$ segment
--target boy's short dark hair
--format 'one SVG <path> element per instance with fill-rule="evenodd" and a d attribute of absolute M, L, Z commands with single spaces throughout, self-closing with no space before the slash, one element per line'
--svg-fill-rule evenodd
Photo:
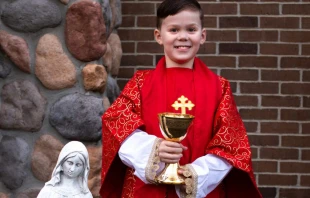
<path fill-rule="evenodd" d="M 157 18 L 156 25 L 158 29 L 160 29 L 163 19 L 164 19 L 170 15 L 174 15 L 185 9 L 190 9 L 195 11 L 199 11 L 200 15 L 201 24 L 203 27 L 203 12 L 199 3 L 195 0 L 164 0 L 159 6 L 157 10 Z"/>

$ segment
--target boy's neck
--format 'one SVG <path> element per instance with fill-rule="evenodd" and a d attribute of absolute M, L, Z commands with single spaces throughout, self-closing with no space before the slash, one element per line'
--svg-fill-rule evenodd
<path fill-rule="evenodd" d="M 182 68 L 186 68 L 193 69 L 193 66 L 194 58 L 189 61 L 182 63 L 178 63 L 166 58 L 166 68 L 175 68 L 177 67 Z"/>

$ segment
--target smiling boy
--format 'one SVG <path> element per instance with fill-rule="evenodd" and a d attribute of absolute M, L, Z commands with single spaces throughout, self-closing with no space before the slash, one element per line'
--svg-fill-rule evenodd
<path fill-rule="evenodd" d="M 154 198 L 197 197 L 218 198 L 226 197 L 241 198 L 252 198 L 261 197 L 254 179 L 251 162 L 251 153 L 245 129 L 234 102 L 229 82 L 225 79 L 214 74 L 196 55 L 201 44 L 205 43 L 207 31 L 202 27 L 203 21 L 203 12 L 197 0 L 165 0 L 159 6 L 157 12 L 157 28 L 154 32 L 156 42 L 163 46 L 164 56 L 158 63 L 155 70 L 138 71 L 128 83 L 119 97 L 105 113 L 102 118 L 103 124 L 102 138 L 103 146 L 102 177 L 101 196 L 111 198 L 115 197 Z M 185 98 L 186 103 L 194 104 L 193 108 L 186 109 L 186 113 L 195 116 L 192 127 L 188 130 L 186 138 L 180 143 L 165 141 L 160 130 L 157 115 L 164 112 L 180 113 L 180 108 L 174 108 L 173 104 L 180 103 Z M 187 178 L 185 185 L 173 185 L 155 184 L 155 177 L 166 163 L 175 163 L 179 162 L 183 167 L 177 172 Z"/>

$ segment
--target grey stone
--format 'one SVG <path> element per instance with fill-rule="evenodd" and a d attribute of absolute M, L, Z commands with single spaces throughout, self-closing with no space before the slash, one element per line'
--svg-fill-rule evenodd
<path fill-rule="evenodd" d="M 88 185 L 89 189 L 92 193 L 93 197 L 100 197 L 100 193 L 99 195 L 101 185 L 99 184 L 101 184 L 100 179 L 101 181 L 101 177 L 102 159 L 102 147 L 100 146 L 88 146 L 87 149 L 89 154 L 90 170 L 88 180 Z"/>
<path fill-rule="evenodd" d="M 109 75 L 108 74 L 108 79 L 106 91 L 107 92 L 107 96 L 109 100 L 110 104 L 112 104 L 119 95 L 120 94 L 120 90 L 118 85 L 115 79 L 113 78 Z"/>
<path fill-rule="evenodd" d="M 35 32 L 41 29 L 49 27 L 55 27 L 60 24 L 62 19 L 61 17 L 61 13 L 57 5 L 51 1 L 45 0 L 18 0 L 16 1 L 12 1 L 6 5 L 3 11 L 1 16 L 3 23 L 15 30 L 22 32 Z"/>
<path fill-rule="evenodd" d="M 0 53 L 0 78 L 5 78 L 10 74 L 11 70 L 11 66 L 4 56 Z"/>
<path fill-rule="evenodd" d="M 119 28 L 120 24 L 121 26 L 122 20 L 121 4 L 121 0 L 110 0 L 110 2 L 112 13 L 112 23 L 111 21 L 112 26 L 111 29 L 113 30 Z"/>
<path fill-rule="evenodd" d="M 113 77 L 116 77 L 118 74 L 121 60 L 122 56 L 122 48 L 120 39 L 117 33 L 112 32 L 114 33 L 111 33 L 109 37 L 107 42 L 108 42 L 111 47 L 112 55 L 112 65 L 110 73 Z"/>
<path fill-rule="evenodd" d="M 102 12 L 101 6 L 99 3 L 91 1 L 80 1 L 71 5 L 67 11 L 66 17 L 65 36 L 66 43 L 69 50 L 74 57 L 82 61 L 86 62 L 96 60 L 102 57 L 106 50 L 106 29 Z"/>
<path fill-rule="evenodd" d="M 30 188 L 32 189 L 28 189 L 24 191 L 20 192 L 16 195 L 13 197 L 20 198 L 36 198 L 40 191 L 40 189 Z"/>
<path fill-rule="evenodd" d="M 18 68 L 25 72 L 30 73 L 30 57 L 28 45 L 26 41 L 22 38 L 17 36 L 12 35 L 4 31 L 0 31 L 0 50 L 2 50 L 10 59 L 13 63 L 15 63 Z"/>
<path fill-rule="evenodd" d="M 103 108 L 102 99 L 92 96 L 88 96 L 76 93 L 65 96 L 61 98 L 51 107 L 50 111 L 49 120 L 51 125 L 64 137 L 71 140 L 86 141 L 96 141 L 100 140 L 101 136 L 101 117 L 103 113 L 104 109 Z"/>
<path fill-rule="evenodd" d="M 110 0 L 101 0 L 99 1 L 102 7 L 102 13 L 104 18 L 106 30 L 106 38 L 108 38 L 113 29 L 111 29 L 112 13 L 111 7 L 110 4 Z"/>
<path fill-rule="evenodd" d="M 113 58 L 113 54 L 112 49 L 109 43 L 107 41 L 107 49 L 105 53 L 102 58 L 103 62 L 103 64 L 107 70 L 108 73 L 110 73 L 112 68 Z"/>
<path fill-rule="evenodd" d="M 56 36 L 52 34 L 47 34 L 42 36 L 39 41 L 37 46 L 36 53 L 36 60 L 35 73 L 44 86 L 48 88 L 53 90 L 66 88 L 71 87 L 76 83 L 76 70 L 74 65 L 68 57 L 63 51 L 62 46 L 60 42 Z"/>
<path fill-rule="evenodd" d="M 1 94 L 2 102 L 0 110 L 0 128 L 7 129 L 19 129 L 27 131 L 38 131 L 42 127 L 42 123 L 45 115 L 46 101 L 45 97 L 41 95 L 37 87 L 29 81 L 23 80 L 21 81 L 14 81 L 4 85 Z"/>
<path fill-rule="evenodd" d="M 69 0 L 60 0 L 60 2 L 66 5 L 69 3 Z"/>
<path fill-rule="evenodd" d="M 4 184 L 7 188 L 13 190 L 19 188 L 22 184 L 26 176 L 26 172 L 27 168 L 26 167 L 30 152 L 28 144 L 21 138 L 4 135 L 0 143 L 0 179 Z"/>
<path fill-rule="evenodd" d="M 31 163 L 31 168 L 34 176 L 41 181 L 46 182 L 50 180 L 51 176 L 52 173 L 57 161 L 58 157 L 59 154 L 64 145 L 58 140 L 52 136 L 50 135 L 42 135 L 35 143 L 33 152 L 31 158 L 32 158 Z"/>

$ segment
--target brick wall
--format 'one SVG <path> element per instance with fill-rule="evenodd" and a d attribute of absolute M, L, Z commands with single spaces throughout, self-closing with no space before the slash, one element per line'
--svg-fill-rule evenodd
<path fill-rule="evenodd" d="M 246 126 L 252 147 L 254 168 L 259 186 L 264 197 L 303 198 L 310 197 L 310 43 L 310 0 L 286 0 L 278 1 L 274 0 L 222 1 L 200 0 L 205 14 L 204 26 L 208 29 L 207 41 L 205 45 L 200 48 L 199 55 L 210 68 L 231 81 L 236 101 Z M 155 26 L 156 5 L 161 1 L 138 1 L 122 0 L 123 23 L 119 30 L 119 34 L 122 41 L 123 55 L 118 81 L 121 89 L 137 69 L 141 69 L 153 67 L 162 55 L 162 48 L 153 40 L 153 30 Z"/>

